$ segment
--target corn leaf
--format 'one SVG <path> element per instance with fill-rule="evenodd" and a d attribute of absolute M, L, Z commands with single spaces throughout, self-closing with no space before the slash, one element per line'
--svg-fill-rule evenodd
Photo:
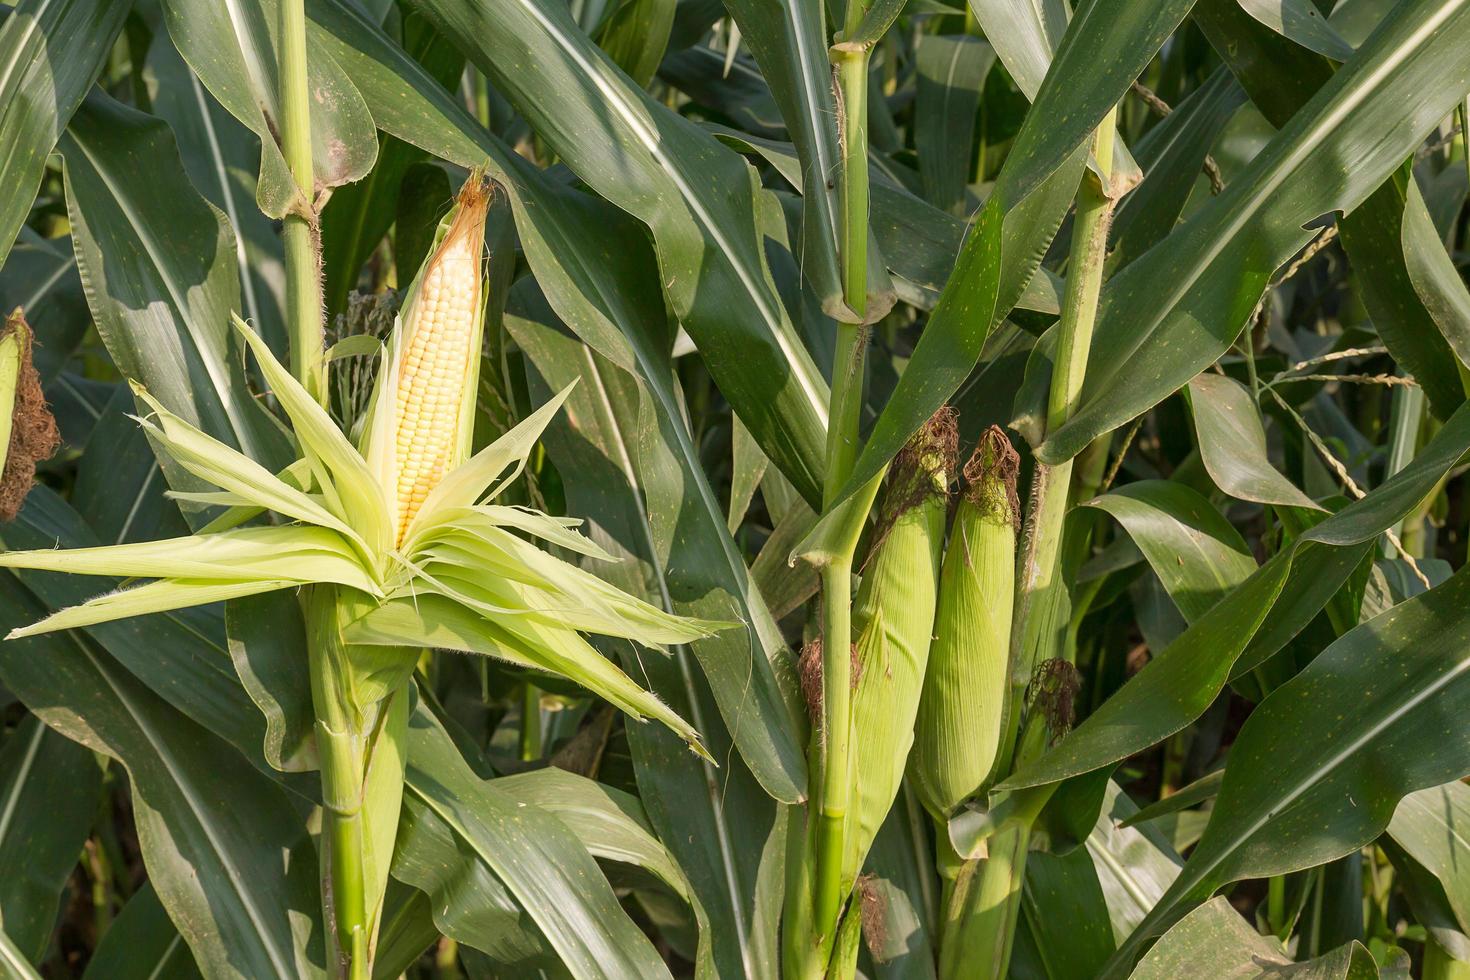
<path fill-rule="evenodd" d="M 90 832 L 102 792 L 102 772 L 93 753 L 43 724 L 34 714 L 18 724 L 0 747 L 0 864 L 26 872 L 5 875 L 0 881 L 0 917 L 6 934 L 25 958 L 38 963 L 44 960 L 67 881 L 75 867 L 76 856 Z"/>
<path fill-rule="evenodd" d="M 283 127 L 277 53 L 272 30 L 278 19 L 277 0 L 243 6 L 204 5 L 170 0 L 162 5 L 168 32 L 178 50 L 213 96 L 260 139 L 262 148 L 256 198 L 262 211 L 273 217 L 282 218 L 299 192 L 278 144 Z M 370 171 L 378 150 L 371 114 L 363 97 L 326 50 L 308 38 L 308 86 L 315 96 L 310 117 L 314 185 L 329 188 L 359 180 Z"/>
<path fill-rule="evenodd" d="M 82 980 L 155 980 L 162 977 L 177 977 L 181 980 L 196 980 L 200 975 L 188 948 L 152 886 L 146 882 L 128 900 L 110 928 L 102 937 L 88 962 Z"/>
<path fill-rule="evenodd" d="M 463 903 L 446 904 L 444 896 L 479 890 L 474 882 L 487 871 L 497 877 L 539 929 L 574 978 L 670 977 L 669 970 L 650 942 L 626 914 L 587 850 L 556 816 L 499 791 L 494 781 L 481 780 L 466 764 L 438 722 L 421 706 L 410 719 L 409 750 L 402 851 L 440 846 L 447 841 L 454 850 L 436 869 L 420 864 L 423 874 L 414 876 L 435 899 L 436 921 L 441 927 L 475 945 L 465 926 L 458 925 L 467 909 Z"/>
<path fill-rule="evenodd" d="M 1355 850 L 1381 833 L 1403 796 L 1470 772 L 1470 747 L 1452 737 L 1470 703 L 1470 574 L 1459 573 L 1442 585 L 1405 602 L 1341 637 L 1299 674 L 1270 695 L 1251 716 L 1232 749 L 1225 776 L 1205 833 L 1177 879 L 1115 957 L 1112 976 L 1120 975 L 1142 944 L 1224 883 L 1244 877 L 1262 877 L 1314 866 Z M 1454 743 L 1433 754 L 1404 751 L 1427 741 Z"/>
<path fill-rule="evenodd" d="M 88 638 L 74 632 L 0 645 L 0 678 L 46 721 L 64 734 L 121 762 L 128 770 L 139 840 L 150 878 L 200 965 L 211 976 L 246 979 L 263 976 L 322 977 L 319 924 L 309 931 L 317 944 L 308 947 L 308 934 L 292 928 L 297 922 L 312 923 L 320 910 L 315 859 L 301 814 L 280 784 L 247 765 L 231 746 L 174 710 Z M 0 616 L 8 627 L 32 620 L 41 608 L 22 588 L 0 589 Z"/>
<path fill-rule="evenodd" d="M 1242 174 L 1171 237 L 1111 279 L 1104 289 L 1082 400 L 1075 414 L 1037 450 L 1047 463 L 1071 458 L 1096 436 L 1143 412 L 1185 384 L 1228 348 L 1261 296 L 1272 273 L 1311 238 L 1305 224 L 1330 211 L 1351 211 L 1365 200 L 1455 104 L 1459 96 L 1439 84 L 1445 73 L 1470 71 L 1470 4 L 1425 1 L 1404 6 L 1271 142 Z M 1353 158 L 1354 166 L 1343 168 L 1332 161 Z"/>
<path fill-rule="evenodd" d="M 1470 449 L 1470 408 L 1461 408 L 1412 463 L 1371 493 L 1314 526 L 1235 587 L 1050 751 L 1006 780 L 998 790 L 1042 785 L 1102 768 L 1160 741 L 1202 714 L 1230 678 L 1253 668 L 1279 649 L 1321 611 L 1378 536 L 1403 518 Z"/>
<path fill-rule="evenodd" d="M 176 144 L 166 125 L 98 93 L 88 99 L 61 141 L 68 211 L 78 266 L 99 334 L 122 375 L 147 387 L 169 411 L 267 466 L 282 466 L 289 458 L 286 440 L 250 397 L 239 362 L 234 358 L 228 325 L 230 311 L 240 307 L 240 287 L 234 259 L 236 238 L 223 216 L 194 191 L 180 163 Z M 177 482 L 178 468 L 161 459 L 172 482 Z M 135 165 L 140 157 L 152 161 L 147 173 Z"/>
<path fill-rule="evenodd" d="M 732 675 L 707 667 L 711 646 L 738 665 L 750 655 L 745 638 L 727 632 L 689 647 L 673 647 L 670 658 L 643 656 L 629 644 L 614 645 L 626 669 L 646 681 L 682 715 L 694 721 L 720 768 L 690 756 L 675 735 L 654 726 L 631 727 L 627 733 L 640 792 L 651 821 L 682 867 L 711 924 L 711 955 L 717 975 L 760 980 L 778 971 L 779 887 L 789 821 L 766 792 L 772 771 L 763 738 L 756 713 L 727 717 L 716 680 L 727 684 Z M 670 611 L 702 610 L 703 604 L 684 604 L 679 584 L 704 581 L 719 568 L 702 532 L 723 520 L 717 508 L 695 526 L 703 530 L 697 539 L 664 538 L 647 514 L 648 481 L 670 480 L 680 472 L 662 467 L 641 468 L 636 407 L 645 396 L 636 377 L 620 371 L 574 337 L 556 329 L 552 312 L 526 300 L 506 322 L 537 368 L 535 379 L 541 390 L 553 390 L 574 373 L 584 378 L 569 400 L 566 412 L 548 429 L 544 444 L 567 481 L 569 505 L 588 518 L 594 534 L 620 557 L 615 564 L 595 563 L 588 569 Z M 696 463 L 681 472 L 700 480 Z M 660 430 L 679 439 L 678 428 Z"/>
<path fill-rule="evenodd" d="M 0 143 L 10 148 L 0 168 L 0 262 L 4 264 L 31 208 L 45 172 L 45 162 L 62 131 L 100 71 L 131 7 L 125 0 L 69 0 L 60 3 L 49 0 L 21 0 L 0 25 L 0 108 Z M 67 57 L 53 56 L 66 50 Z"/>

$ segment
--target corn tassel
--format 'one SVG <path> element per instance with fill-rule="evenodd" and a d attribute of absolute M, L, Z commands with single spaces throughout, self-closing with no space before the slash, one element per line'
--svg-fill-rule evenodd
<path fill-rule="evenodd" d="M 964 471 L 968 484 L 957 512 L 943 566 L 936 631 L 918 713 L 911 771 L 912 783 L 922 803 L 935 819 L 943 824 L 963 800 L 983 787 L 997 759 L 1004 715 L 1015 566 L 1016 520 L 1015 478 L 1018 459 L 1003 431 L 993 425 L 985 434 Z"/>

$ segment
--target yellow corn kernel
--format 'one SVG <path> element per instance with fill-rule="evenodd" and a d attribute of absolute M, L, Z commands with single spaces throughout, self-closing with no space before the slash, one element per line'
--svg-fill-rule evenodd
<path fill-rule="evenodd" d="M 401 544 L 418 510 L 444 475 L 462 460 L 462 427 L 473 423 L 461 413 L 465 389 L 474 375 L 478 356 L 485 217 L 489 199 L 484 180 L 473 174 L 459 195 L 456 216 L 438 248 L 429 256 L 410 304 L 395 396 L 395 543 Z"/>

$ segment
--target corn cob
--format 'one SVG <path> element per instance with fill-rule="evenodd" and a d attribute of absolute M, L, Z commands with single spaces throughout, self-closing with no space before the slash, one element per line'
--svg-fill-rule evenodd
<path fill-rule="evenodd" d="M 918 712 L 911 770 L 912 783 L 922 803 L 937 820 L 946 820 L 963 800 L 983 786 L 995 762 L 1003 723 L 1014 583 L 1017 503 L 1014 490 L 1018 458 L 1001 428 L 992 426 L 983 436 L 964 473 L 968 485 L 957 511 L 942 571 L 936 631 Z"/>
<path fill-rule="evenodd" d="M 859 873 L 867 852 L 898 792 L 913 739 L 913 726 L 933 634 L 949 483 L 955 467 L 957 429 L 953 411 L 945 407 L 919 432 L 895 461 L 881 510 L 876 540 L 855 601 L 853 620 L 858 636 L 858 678 L 853 700 L 855 801 L 844 836 L 843 888 L 847 888 Z"/>
<path fill-rule="evenodd" d="M 395 544 L 402 544 L 408 528 L 430 492 L 468 453 L 473 413 L 462 410 L 467 401 L 473 405 L 481 342 L 482 261 L 485 217 L 489 201 L 488 184 L 475 173 L 462 188 L 453 221 L 426 263 L 408 301 L 402 332 L 394 406 L 394 483 L 388 490 L 396 495 Z"/>

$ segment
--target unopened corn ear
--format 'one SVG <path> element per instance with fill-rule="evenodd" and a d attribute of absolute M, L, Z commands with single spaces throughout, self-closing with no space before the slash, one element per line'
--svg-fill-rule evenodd
<path fill-rule="evenodd" d="M 466 181 L 453 208 L 441 223 L 429 255 L 409 288 L 390 339 L 369 410 L 363 453 L 392 503 L 393 542 L 401 546 L 425 499 L 443 477 L 468 457 L 471 447 L 483 333 L 484 225 L 494 186 L 477 170 Z"/>
<path fill-rule="evenodd" d="M 847 887 L 859 873 L 867 853 L 898 792 L 913 739 L 913 727 L 932 639 L 939 583 L 939 569 L 951 481 L 956 467 L 957 427 L 954 412 L 946 406 L 920 430 L 895 460 L 879 513 L 874 546 L 865 567 L 852 614 L 857 635 L 858 677 L 853 698 L 854 794 L 844 838 L 843 887 Z"/>
<path fill-rule="evenodd" d="M 1015 568 L 1017 503 L 1015 485 L 1019 458 L 1003 431 L 994 425 L 984 435 L 963 473 L 967 483 L 957 510 L 943 564 L 936 631 L 917 717 L 910 781 L 924 806 L 937 820 L 946 821 L 961 802 L 984 785 L 996 760 L 1004 716 Z"/>

